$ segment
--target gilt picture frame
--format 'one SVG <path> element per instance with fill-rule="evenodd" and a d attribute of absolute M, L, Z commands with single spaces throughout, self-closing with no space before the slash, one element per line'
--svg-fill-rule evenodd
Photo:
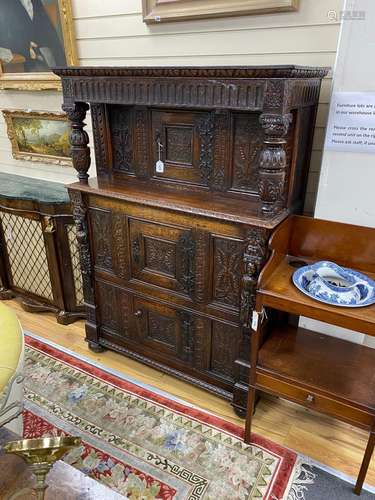
<path fill-rule="evenodd" d="M 198 19 L 224 17 L 247 15 L 266 14 L 281 12 L 296 11 L 299 7 L 299 0 L 202 0 L 198 1 L 194 0 L 142 0 L 143 12 L 143 21 L 148 24 L 154 24 L 163 22 L 184 21 Z"/>
<path fill-rule="evenodd" d="M 12 154 L 15 159 L 45 163 L 63 166 L 72 166 L 69 139 L 71 129 L 69 121 L 64 113 L 57 113 L 46 111 L 3 110 L 3 114 L 7 127 L 7 134 L 12 146 Z"/>
<path fill-rule="evenodd" d="M 5 0 L 0 6 L 0 18 L 4 24 L 0 26 L 0 90 L 61 90 L 61 80 L 48 69 L 54 66 L 70 66 L 78 64 L 71 0 L 33 0 L 28 4 L 18 0 Z M 37 64 L 40 60 L 39 68 Z"/>

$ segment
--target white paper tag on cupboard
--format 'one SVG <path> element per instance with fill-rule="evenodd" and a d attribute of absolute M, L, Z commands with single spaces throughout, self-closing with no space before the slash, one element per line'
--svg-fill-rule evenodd
<path fill-rule="evenodd" d="M 163 173 L 165 168 L 164 162 L 160 160 L 158 160 L 155 165 L 155 169 L 157 173 Z"/>
<path fill-rule="evenodd" d="M 254 311 L 253 310 L 252 317 L 252 322 L 251 326 L 254 331 L 256 331 L 258 327 L 259 317 L 259 316 L 258 312 Z"/>

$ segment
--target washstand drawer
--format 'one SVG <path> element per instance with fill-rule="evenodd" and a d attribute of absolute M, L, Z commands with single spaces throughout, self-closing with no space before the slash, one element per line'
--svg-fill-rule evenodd
<path fill-rule="evenodd" d="M 267 392 L 276 393 L 282 397 L 300 404 L 308 408 L 348 421 L 349 423 L 358 424 L 370 428 L 374 421 L 374 417 L 363 411 L 347 404 L 332 400 L 328 397 L 316 393 L 292 384 L 277 379 L 268 374 L 257 371 L 256 388 L 261 390 L 263 389 Z"/>

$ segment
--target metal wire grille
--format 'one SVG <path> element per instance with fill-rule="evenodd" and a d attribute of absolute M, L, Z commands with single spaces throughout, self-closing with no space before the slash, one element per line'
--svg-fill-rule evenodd
<path fill-rule="evenodd" d="M 80 263 L 78 245 L 76 235 L 76 229 L 74 225 L 67 225 L 66 228 L 68 239 L 71 258 L 76 298 L 77 305 L 81 305 L 84 301 L 83 290 L 82 277 Z"/>
<path fill-rule="evenodd" d="M 40 222 L 17 215 L 5 212 L 0 212 L 0 216 L 9 260 L 13 285 L 24 290 L 53 301 L 53 296 L 44 241 L 42 228 Z"/>

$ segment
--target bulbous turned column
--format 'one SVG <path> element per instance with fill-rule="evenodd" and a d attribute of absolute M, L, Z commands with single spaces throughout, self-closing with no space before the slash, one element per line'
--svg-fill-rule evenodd
<path fill-rule="evenodd" d="M 285 147 L 287 141 L 286 137 L 288 132 L 289 126 L 292 121 L 292 114 L 286 114 L 282 115 L 263 113 L 260 117 L 260 123 L 264 131 L 265 136 L 263 149 L 260 154 L 259 165 L 259 193 L 262 204 L 262 210 L 264 214 L 274 214 L 282 204 L 285 187 L 286 171 L 287 163 Z"/>
<path fill-rule="evenodd" d="M 84 128 L 86 125 L 84 122 L 89 105 L 85 102 L 79 102 L 69 105 L 64 104 L 62 108 L 66 113 L 71 123 L 72 130 L 70 136 L 71 152 L 73 164 L 78 173 L 78 178 L 81 183 L 87 184 L 89 176 L 88 173 L 91 161 L 90 154 L 90 148 L 88 147 L 89 139 L 88 135 Z"/>

